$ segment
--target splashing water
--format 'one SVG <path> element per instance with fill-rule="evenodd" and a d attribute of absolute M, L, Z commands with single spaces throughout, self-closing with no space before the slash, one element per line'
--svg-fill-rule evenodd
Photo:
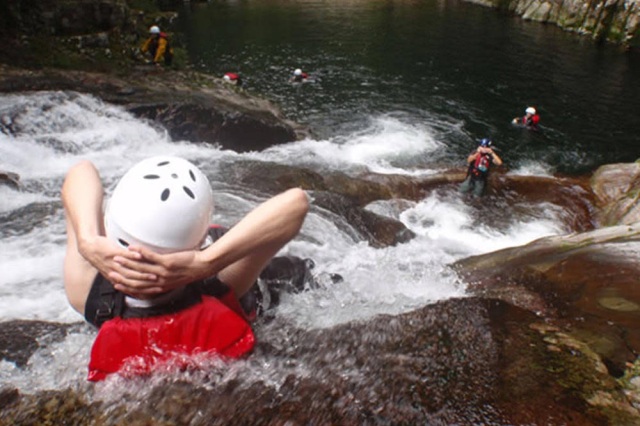
<path fill-rule="evenodd" d="M 65 246 L 64 214 L 59 198 L 60 187 L 67 169 L 81 159 L 89 159 L 98 166 L 108 194 L 120 175 L 136 162 L 151 155 L 168 154 L 181 156 L 195 162 L 211 180 L 219 207 L 212 222 L 231 225 L 265 198 L 265 194 L 256 194 L 249 188 L 241 188 L 216 171 L 221 164 L 247 159 L 304 167 L 317 171 L 336 170 L 348 173 L 365 169 L 378 173 L 426 174 L 435 172 L 429 161 L 430 154 L 449 149 L 438 140 L 445 122 L 434 126 L 425 123 L 411 124 L 391 115 L 369 117 L 369 124 L 350 133 L 324 140 L 306 140 L 272 147 L 263 152 L 240 154 L 211 147 L 171 140 L 165 131 L 135 118 L 121 108 L 106 104 L 91 96 L 64 92 L 43 92 L 32 95 L 0 95 L 0 169 L 19 173 L 22 189 L 0 187 L 0 217 L 4 225 L 0 231 L 0 317 L 1 321 L 38 319 L 51 322 L 82 323 L 82 318 L 69 307 L 63 291 L 62 268 Z M 345 281 L 335 284 L 327 281 L 317 289 L 283 297 L 276 315 L 305 329 L 322 328 L 387 313 L 396 314 L 440 300 L 464 295 L 464 289 L 447 265 L 460 258 L 519 244 L 562 231 L 558 212 L 537 218 L 534 205 L 530 214 L 518 217 L 498 229 L 482 223 L 457 193 L 435 193 L 420 202 L 375 202 L 368 209 L 398 219 L 416 234 L 416 238 L 404 244 L 378 249 L 359 239 L 356 232 L 340 218 L 319 208 L 312 208 L 299 237 L 284 248 L 282 252 L 314 259 L 318 278 L 334 273 L 341 275 Z M 0 363 L 0 377 L 7 383 L 29 392 L 83 381 L 88 352 L 95 332 L 88 326 L 80 325 L 63 340 L 35 353 L 24 370 L 8 362 Z"/>

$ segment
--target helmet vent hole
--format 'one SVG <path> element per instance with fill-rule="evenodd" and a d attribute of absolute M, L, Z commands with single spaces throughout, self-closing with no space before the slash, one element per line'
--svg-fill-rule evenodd
<path fill-rule="evenodd" d="M 189 170 L 189 174 L 191 178 L 195 183 L 196 179 L 194 172 L 191 170 Z"/>
<path fill-rule="evenodd" d="M 178 177 L 179 176 L 175 173 L 172 173 L 171 176 L 172 178 L 177 179 Z"/>
<path fill-rule="evenodd" d="M 169 197 L 170 195 L 170 191 L 167 187 L 166 189 L 164 189 L 161 195 L 161 199 L 162 201 L 166 201 Z"/>
<path fill-rule="evenodd" d="M 146 175 L 142 178 L 147 179 L 159 179 L 159 175 L 155 175 L 153 174 L 151 175 Z"/>
<path fill-rule="evenodd" d="M 195 200 L 195 196 L 193 192 L 187 187 L 183 187 L 184 192 L 191 198 Z"/>
<path fill-rule="evenodd" d="M 158 166 L 164 166 L 169 164 L 169 161 L 165 161 L 158 163 Z"/>
<path fill-rule="evenodd" d="M 118 243 L 124 247 L 128 247 L 129 245 L 130 244 L 126 241 L 122 239 L 118 239 Z"/>

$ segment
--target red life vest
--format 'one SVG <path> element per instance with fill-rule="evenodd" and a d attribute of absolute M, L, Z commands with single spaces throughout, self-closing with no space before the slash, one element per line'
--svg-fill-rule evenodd
<path fill-rule="evenodd" d="M 526 115 L 522 118 L 522 122 L 525 126 L 536 127 L 537 127 L 540 120 L 540 116 L 537 114 L 535 114 L 530 117 L 527 117 Z"/>
<path fill-rule="evenodd" d="M 478 177 L 485 176 L 488 172 L 491 165 L 491 158 L 490 154 L 479 154 L 476 158 L 472 166 L 471 172 L 474 177 Z"/>
<path fill-rule="evenodd" d="M 88 380 L 93 381 L 103 380 L 110 374 L 118 372 L 125 377 L 148 374 L 157 364 L 176 359 L 176 354 L 195 355 L 204 353 L 225 358 L 238 358 L 250 352 L 255 344 L 255 337 L 250 326 L 242 316 L 242 310 L 232 290 L 220 299 L 204 295 L 201 302 L 179 312 L 144 318 L 132 318 L 124 319 L 116 317 L 104 323 L 99 330 L 91 351 Z M 181 361 L 188 364 L 186 360 Z"/>

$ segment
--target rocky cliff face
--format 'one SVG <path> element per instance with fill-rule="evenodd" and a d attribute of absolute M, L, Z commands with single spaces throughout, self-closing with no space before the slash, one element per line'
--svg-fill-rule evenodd
<path fill-rule="evenodd" d="M 636 47 L 640 46 L 640 1 L 636 0 L 466 0 L 471 2 L 491 7 L 495 7 L 520 16 L 524 19 L 546 23 L 555 24 L 566 30 L 588 35 L 597 41 L 607 41 Z"/>

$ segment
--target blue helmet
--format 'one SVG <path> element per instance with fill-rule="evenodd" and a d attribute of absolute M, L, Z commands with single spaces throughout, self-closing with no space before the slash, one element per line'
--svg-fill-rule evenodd
<path fill-rule="evenodd" d="M 491 140 L 487 138 L 482 138 L 479 144 L 482 147 L 489 147 L 492 145 L 492 141 Z"/>

